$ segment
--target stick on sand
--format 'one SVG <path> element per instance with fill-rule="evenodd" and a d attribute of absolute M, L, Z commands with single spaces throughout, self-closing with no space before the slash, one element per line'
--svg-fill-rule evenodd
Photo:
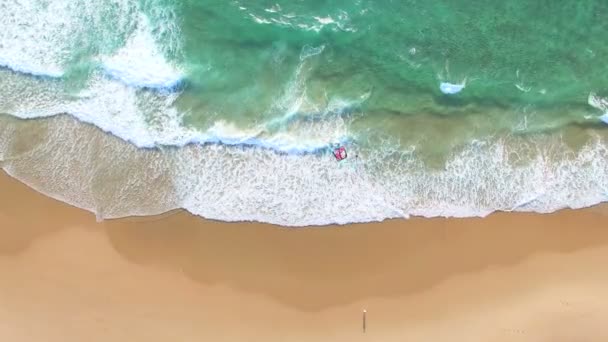
<path fill-rule="evenodd" d="M 365 334 L 366 328 L 366 312 L 367 312 L 364 308 L 363 313 L 363 322 L 362 320 L 363 327 L 363 331 Z"/>

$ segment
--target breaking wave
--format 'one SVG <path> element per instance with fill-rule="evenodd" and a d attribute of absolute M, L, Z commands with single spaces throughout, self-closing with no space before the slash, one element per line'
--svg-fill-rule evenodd
<path fill-rule="evenodd" d="M 162 30 L 151 25 L 149 18 L 140 10 L 138 2 L 130 0 L 116 1 L 113 6 L 83 0 L 71 1 L 53 1 L 49 3 L 33 0 L 12 2 L 3 9 L 3 19 L 0 23 L 0 66 L 24 74 L 53 78 L 64 78 L 75 58 L 87 56 L 89 64 L 93 65 L 99 60 L 106 75 L 134 87 L 162 89 L 172 89 L 178 86 L 184 79 L 182 72 L 165 58 L 165 52 L 160 50 L 153 32 Z M 157 25 L 171 26 L 172 35 L 177 36 L 179 32 L 174 23 L 164 21 Z M 127 37 L 125 42 L 116 41 L 117 37 Z"/>

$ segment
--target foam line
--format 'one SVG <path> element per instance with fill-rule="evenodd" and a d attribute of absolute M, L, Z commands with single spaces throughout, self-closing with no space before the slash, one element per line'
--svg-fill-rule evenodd
<path fill-rule="evenodd" d="M 30 65 L 23 63 L 19 64 L 19 63 L 0 56 L 0 67 L 3 67 L 19 73 L 40 77 L 55 78 L 59 78 L 63 77 L 63 71 L 55 69 L 45 69 L 39 66 Z"/>

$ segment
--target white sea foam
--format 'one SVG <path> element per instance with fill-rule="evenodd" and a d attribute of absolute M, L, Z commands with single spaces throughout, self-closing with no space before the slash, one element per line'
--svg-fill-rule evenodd
<path fill-rule="evenodd" d="M 250 15 L 256 23 L 261 24 L 270 24 L 273 22 L 267 19 L 263 18 L 262 18 L 253 14 L 250 13 Z"/>
<path fill-rule="evenodd" d="M 53 1 L 46 3 L 41 1 L 27 0 L 17 0 L 0 4 L 0 11 L 2 18 L 0 22 L 0 66 L 7 67 L 19 72 L 41 76 L 60 77 L 63 73 L 63 63 L 68 56 L 69 49 L 74 39 L 70 36 L 75 33 L 74 27 L 78 22 L 77 12 L 69 1 Z"/>
<path fill-rule="evenodd" d="M 515 84 L 515 87 L 519 90 L 526 93 L 530 91 L 531 91 L 531 87 L 526 87 L 520 84 Z"/>
<path fill-rule="evenodd" d="M 588 95 L 588 101 L 587 101 L 589 105 L 597 109 L 604 111 L 608 111 L 608 100 L 605 99 L 599 96 L 596 93 L 592 92 Z"/>
<path fill-rule="evenodd" d="M 602 111 L 603 115 L 599 116 L 599 120 L 607 124 L 608 124 L 608 100 L 599 96 L 593 92 L 589 94 L 588 99 L 588 104 L 593 107 Z"/>
<path fill-rule="evenodd" d="M 169 64 L 159 49 L 155 40 L 152 34 L 148 19 L 142 14 L 139 20 L 137 29 L 128 40 L 126 44 L 118 52 L 111 56 L 105 56 L 102 58 L 105 71 L 112 77 L 120 80 L 126 84 L 138 87 L 153 88 L 174 88 L 181 82 L 183 77 L 180 71 L 175 67 Z"/>
<path fill-rule="evenodd" d="M 266 25 L 273 24 L 286 27 L 297 28 L 307 31 L 321 32 L 326 27 L 335 31 L 352 32 L 356 32 L 356 28 L 351 24 L 349 14 L 343 10 L 333 16 L 328 14 L 318 15 L 310 13 L 283 13 L 282 9 L 276 5 L 270 8 L 266 8 L 261 12 L 255 13 L 255 11 L 247 14 L 257 23 Z M 243 10 L 245 8 L 239 7 Z"/>
<path fill-rule="evenodd" d="M 219 120 L 206 130 L 191 129 L 182 124 L 182 114 L 174 108 L 173 103 L 179 97 L 179 93 L 160 94 L 153 92 L 139 92 L 121 83 L 114 82 L 100 75 L 92 78 L 90 86 L 81 91 L 75 98 L 66 99 L 53 90 L 38 90 L 44 101 L 43 105 L 34 101 L 19 101 L 20 93 L 7 91 L 6 95 L 7 102 L 19 103 L 16 107 L 11 109 L 11 114 L 21 118 L 31 118 L 46 117 L 64 113 L 70 114 L 83 122 L 92 124 L 104 131 L 112 134 L 141 148 L 154 148 L 160 145 L 173 146 L 183 146 L 189 144 L 200 144 L 217 143 L 226 145 L 255 146 L 286 153 L 313 153 L 326 148 L 332 141 L 348 141 L 348 132 L 341 122 L 321 122 L 285 123 L 291 125 L 292 132 L 274 132 L 266 131 L 267 123 L 262 123 L 257 127 L 250 129 L 239 128 L 233 123 Z M 151 117 L 155 117 L 153 121 L 147 120 Z"/>
<path fill-rule="evenodd" d="M 107 56 L 101 56 L 105 70 L 111 76 L 132 86 L 155 88 L 173 88 L 184 78 L 178 69 L 167 63 L 152 34 L 152 29 L 146 16 L 142 15 L 137 2 L 132 0 L 116 0 L 111 7 L 106 4 L 81 0 L 71 1 L 60 0 L 51 2 L 32 0 L 18 0 L 0 5 L 0 10 L 3 19 L 0 23 L 0 66 L 25 74 L 55 78 L 61 78 L 66 72 L 65 66 L 73 58 L 72 54 L 85 52 L 89 48 L 105 53 L 106 47 L 113 38 L 122 34 L 132 35 L 125 46 L 118 51 Z M 138 26 L 134 32 L 128 33 L 132 26 Z M 157 29 L 158 34 L 168 33 L 161 29 Z M 176 36 L 175 32 L 164 36 Z M 167 45 L 176 40 L 171 38 Z"/>
<path fill-rule="evenodd" d="M 440 90 L 445 94 L 456 94 L 460 92 L 466 87 L 466 83 L 464 82 L 456 84 L 451 83 L 447 82 L 441 82 L 440 85 Z"/>
<path fill-rule="evenodd" d="M 279 4 L 274 4 L 274 5 L 270 7 L 265 9 L 266 12 L 272 13 L 276 13 L 281 11 L 281 8 Z"/>
<path fill-rule="evenodd" d="M 517 141 L 496 140 L 473 143 L 452 155 L 443 169 L 430 169 L 412 152 L 397 152 L 391 142 L 381 146 L 379 151 L 360 153 L 359 161 L 352 160 L 350 165 L 337 162 L 328 154 L 284 155 L 265 149 L 243 149 L 222 145 L 192 145 L 165 152 L 154 150 L 138 150 L 118 140 L 92 132 L 77 122 L 64 118 L 51 118 L 48 134 L 49 142 L 2 166 L 10 173 L 46 193 L 97 213 L 100 218 L 110 218 L 136 214 L 153 214 L 180 207 L 207 218 L 229 221 L 259 221 L 291 226 L 320 225 L 335 223 L 367 222 L 412 215 L 429 217 L 442 216 L 457 217 L 484 216 L 495 210 L 549 212 L 566 207 L 577 208 L 589 206 L 607 200 L 608 181 L 604 175 L 608 172 L 608 148 L 600 139 L 591 142 L 579 152 L 572 152 L 556 137 L 526 142 L 529 146 Z M 538 151 L 531 159 L 520 158 L 518 153 L 530 150 Z M 170 177 L 170 187 L 159 187 L 159 179 Z M 38 173 L 49 176 L 36 183 Z M 111 177 L 111 183 L 103 182 L 103 177 Z M 101 181 L 105 187 L 96 186 Z"/>
<path fill-rule="evenodd" d="M 47 77 L 54 78 L 59 78 L 63 76 L 63 72 L 59 67 L 53 66 L 43 67 L 39 65 L 32 65 L 25 62 L 20 62 L 9 57 L 5 56 L 4 57 L 0 56 L 0 67 L 8 68 L 14 71 L 35 76 Z"/>
<path fill-rule="evenodd" d="M 304 47 L 303 45 L 300 55 L 300 60 L 302 61 L 310 57 L 321 54 L 325 48 L 325 45 L 322 45 L 314 47 L 309 45 L 305 45 Z"/>
<path fill-rule="evenodd" d="M 314 19 L 318 22 L 323 25 L 326 25 L 335 23 L 335 22 L 331 16 L 323 17 L 319 17 L 315 16 Z"/>

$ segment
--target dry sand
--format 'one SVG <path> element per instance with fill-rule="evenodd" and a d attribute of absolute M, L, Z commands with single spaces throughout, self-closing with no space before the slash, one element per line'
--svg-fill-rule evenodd
<path fill-rule="evenodd" d="M 550 215 L 499 213 L 483 219 L 415 219 L 336 227 L 290 229 L 261 224 L 228 224 L 203 220 L 180 211 L 158 217 L 133 218 L 96 223 L 93 215 L 48 198 L 1 174 L 0 188 L 0 341 L 405 341 L 608 341 L 608 327 L 603 321 L 608 315 L 608 210 L 601 206 L 579 211 L 566 210 Z M 367 309 L 367 331 L 362 332 L 362 310 Z"/>

